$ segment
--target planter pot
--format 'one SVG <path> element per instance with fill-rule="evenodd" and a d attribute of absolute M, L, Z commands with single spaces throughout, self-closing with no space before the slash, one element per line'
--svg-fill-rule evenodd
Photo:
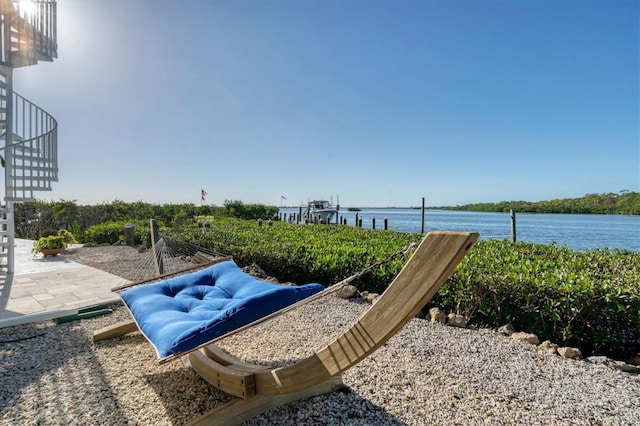
<path fill-rule="evenodd" d="M 51 256 L 57 256 L 63 249 L 61 248 L 57 248 L 59 249 L 42 249 L 41 252 L 42 253 L 44 257 Z"/>

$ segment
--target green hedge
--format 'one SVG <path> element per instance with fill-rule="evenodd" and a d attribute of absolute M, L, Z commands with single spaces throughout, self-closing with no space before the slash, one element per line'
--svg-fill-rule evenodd
<path fill-rule="evenodd" d="M 492 240 L 478 242 L 463 259 L 453 275 L 433 299 L 432 304 L 465 315 L 474 325 L 497 327 L 509 322 L 519 330 L 536 333 L 539 337 L 563 345 L 578 346 L 586 353 L 600 353 L 622 359 L 640 352 L 640 253 L 628 251 L 592 250 L 581 252 L 558 246 Z M 421 235 L 364 229 L 337 225 L 303 226 L 278 222 L 270 226 L 264 223 L 261 227 L 254 221 L 230 220 L 215 220 L 209 229 L 175 229 L 168 231 L 173 237 L 231 255 L 242 265 L 257 263 L 268 273 L 282 280 L 300 283 L 317 282 L 327 285 L 337 282 L 419 240 Z M 382 292 L 403 267 L 405 259 L 395 261 L 353 283 L 361 290 Z"/>
<path fill-rule="evenodd" d="M 107 244 L 124 243 L 124 228 L 126 224 L 134 224 L 134 241 L 136 245 L 146 243 L 150 240 L 149 233 L 150 226 L 148 221 L 134 220 L 128 221 L 114 221 L 92 226 L 85 230 L 80 237 L 81 243 Z"/>
<path fill-rule="evenodd" d="M 627 251 L 591 250 L 581 252 L 562 247 L 529 243 L 510 243 L 502 241 L 481 241 L 468 253 L 447 283 L 434 298 L 434 302 L 463 314 L 480 325 L 499 326 L 511 322 L 517 329 L 536 333 L 542 339 L 548 339 L 560 344 L 577 346 L 587 353 L 604 353 L 618 357 L 632 356 L 640 351 L 640 253 Z"/>
<path fill-rule="evenodd" d="M 390 231 L 373 231 L 365 229 L 342 226 L 303 226 L 275 221 L 271 227 L 265 222 L 259 227 L 257 221 L 246 221 L 234 219 L 218 219 L 213 221 L 209 229 L 186 228 L 165 230 L 171 236 L 222 253 L 233 255 L 236 262 L 242 265 L 257 264 L 269 274 L 282 280 L 300 283 L 309 282 L 319 282 L 325 285 L 333 284 L 347 277 L 379 260 L 420 239 L 420 235 L 399 233 Z M 403 260 L 395 260 L 380 270 L 354 282 L 359 288 L 380 292 L 384 290 L 389 283 L 389 276 L 395 276 L 403 266 Z"/>

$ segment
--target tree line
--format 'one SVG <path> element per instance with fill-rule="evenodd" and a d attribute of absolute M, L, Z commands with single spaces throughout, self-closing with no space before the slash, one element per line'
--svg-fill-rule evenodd
<path fill-rule="evenodd" d="M 640 193 L 625 190 L 618 193 L 588 194 L 582 197 L 574 198 L 557 199 L 537 202 L 519 201 L 503 201 L 496 203 L 480 203 L 449 207 L 438 207 L 441 209 L 486 212 L 508 212 L 512 209 L 518 212 L 537 213 L 560 213 L 583 214 L 607 214 L 640 215 Z"/>
<path fill-rule="evenodd" d="M 191 203 L 173 204 L 152 204 L 140 201 L 134 202 L 127 202 L 116 200 L 110 203 L 105 203 L 94 205 L 79 205 L 73 200 L 50 201 L 52 202 L 39 201 L 19 203 L 15 204 L 15 234 L 18 238 L 37 239 L 44 230 L 52 230 L 67 229 L 75 235 L 82 235 L 84 231 L 93 226 L 104 223 L 156 219 L 161 226 L 177 226 L 189 223 L 196 223 L 199 219 L 208 220 L 213 217 L 232 217 L 251 220 L 260 218 L 264 219 L 275 218 L 279 212 L 278 207 L 259 204 L 247 204 L 237 200 L 225 200 L 223 206 L 207 205 L 197 206 Z"/>

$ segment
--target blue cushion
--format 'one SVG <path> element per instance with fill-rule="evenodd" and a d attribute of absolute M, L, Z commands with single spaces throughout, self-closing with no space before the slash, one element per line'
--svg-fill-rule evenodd
<path fill-rule="evenodd" d="M 155 348 L 160 359 L 194 349 L 211 340 L 270 314 L 323 290 L 323 286 L 319 284 L 309 284 L 301 286 L 281 286 L 258 280 L 242 271 L 233 261 L 226 261 L 195 272 L 167 279 L 163 281 L 138 286 L 120 292 L 120 296 L 130 311 L 140 330 Z"/>

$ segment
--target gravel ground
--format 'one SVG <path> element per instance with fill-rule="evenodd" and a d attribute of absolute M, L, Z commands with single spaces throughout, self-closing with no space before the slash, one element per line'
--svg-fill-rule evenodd
<path fill-rule="evenodd" d="M 460 329 L 414 319 L 378 351 L 344 374 L 345 390 L 289 404 L 248 421 L 247 425 L 383 425 L 463 425 L 478 424 L 501 425 L 640 425 L 640 376 L 589 363 L 541 353 L 531 346 L 487 330 Z M 230 398 L 209 385 L 179 361 L 159 366 L 153 349 L 139 333 L 91 344 L 92 331 L 128 318 L 126 308 L 115 305 L 114 314 L 62 324 L 47 322 L 0 329 L 0 425 L 181 425 L 198 414 L 218 406 Z M 365 302 L 327 297 L 222 341 L 221 346 L 240 358 L 257 364 L 284 365 L 308 356 L 347 328 L 368 306 Z M 137 280 L 148 255 L 127 247 L 81 247 L 67 254 L 67 258 L 99 268 L 131 280 Z"/>

